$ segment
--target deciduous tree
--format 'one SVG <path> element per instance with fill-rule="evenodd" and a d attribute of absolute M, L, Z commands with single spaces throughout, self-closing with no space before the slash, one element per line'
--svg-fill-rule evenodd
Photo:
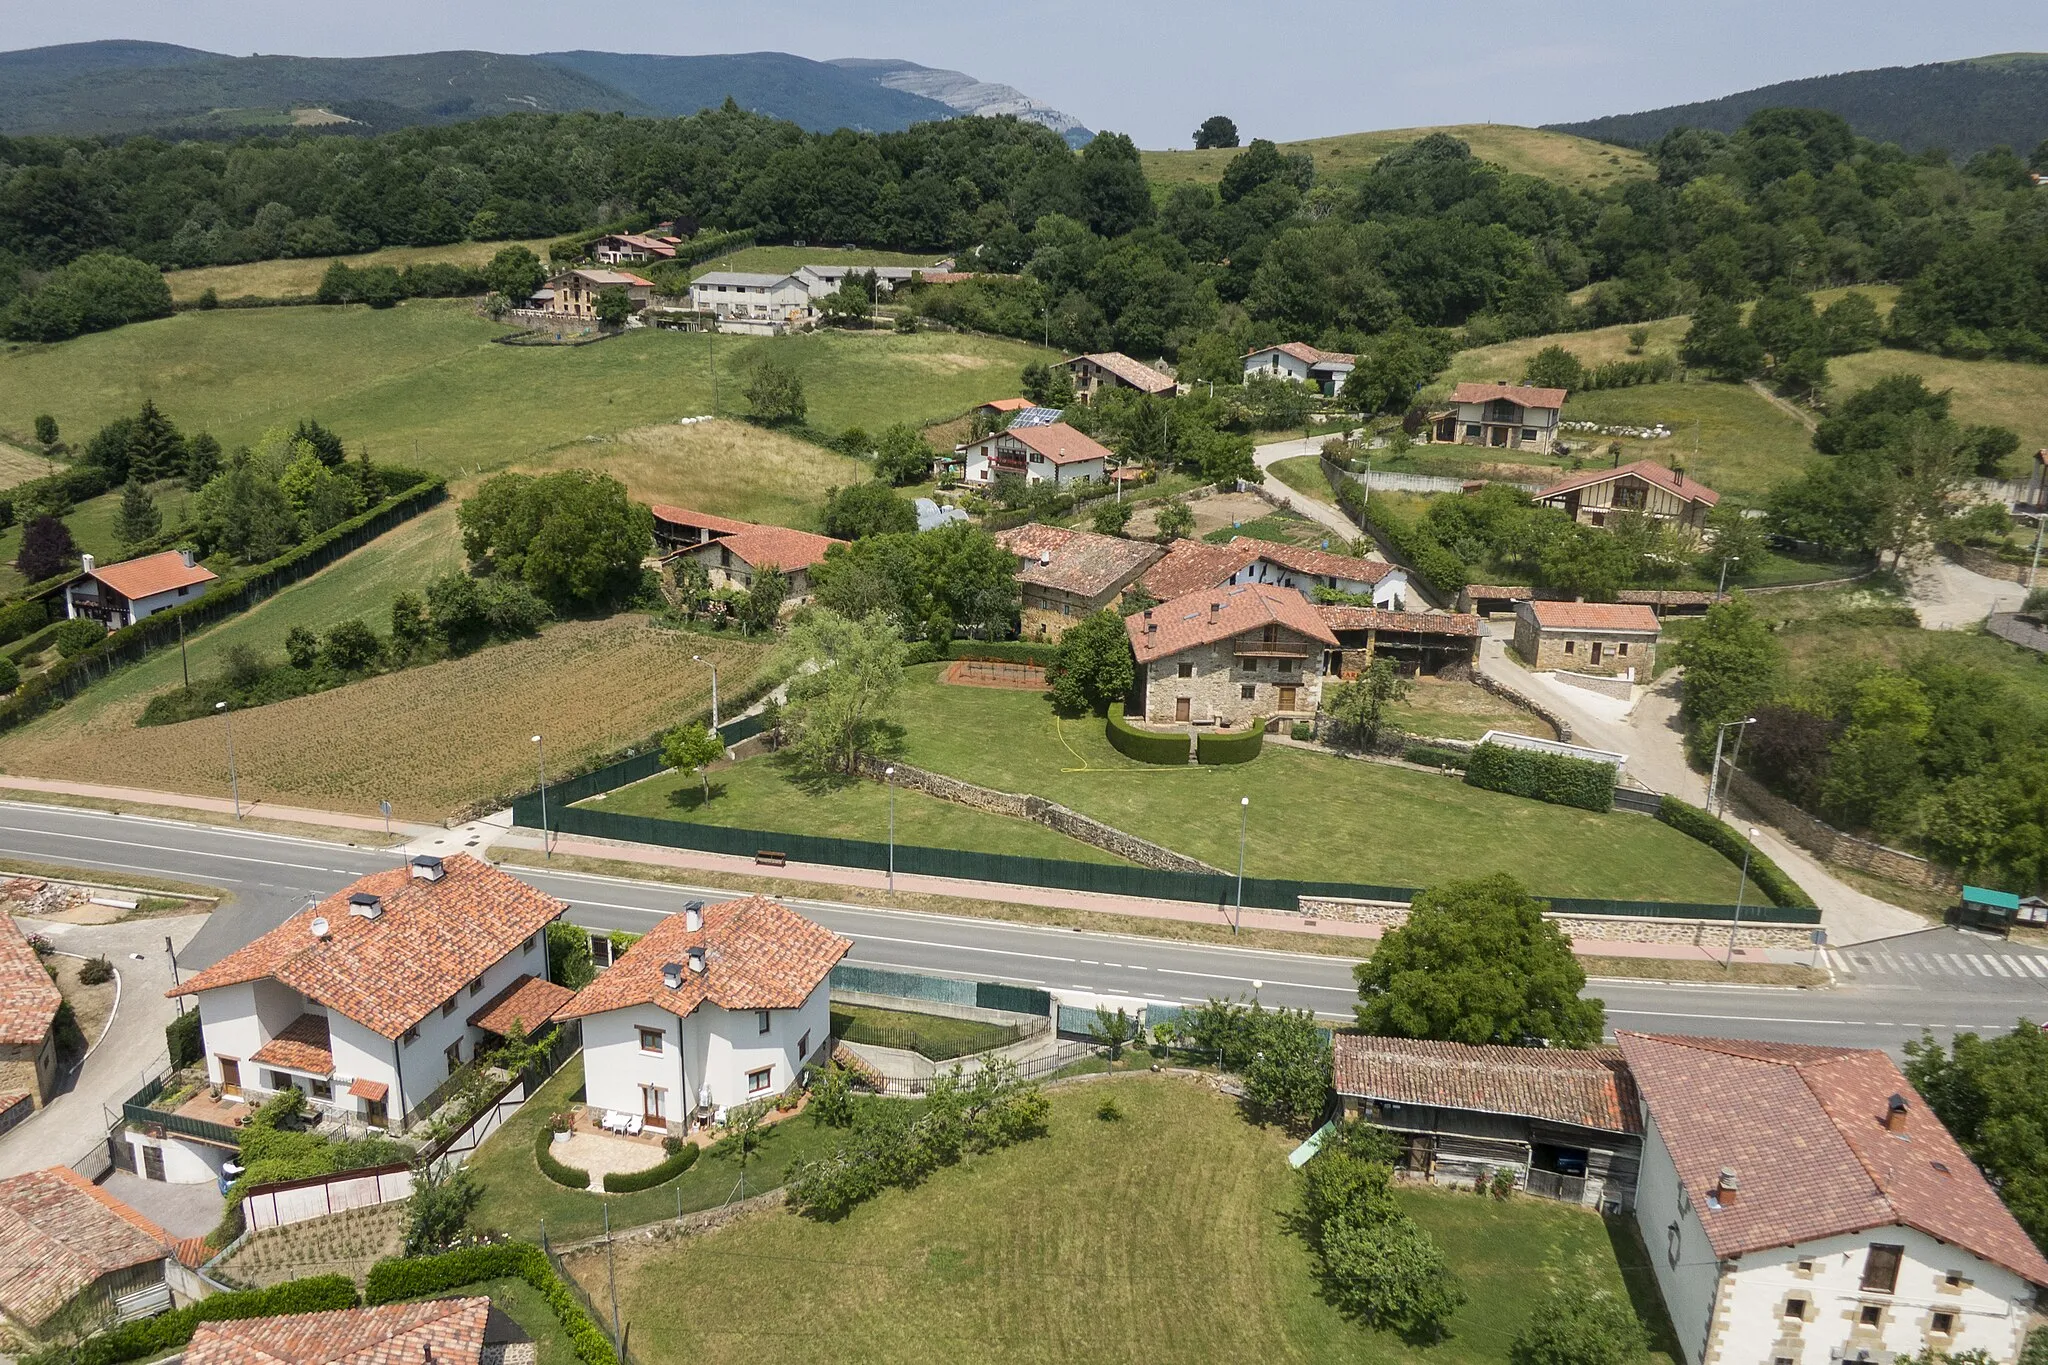
<path fill-rule="evenodd" d="M 1193 146 L 1199 150 L 1226 148 L 1235 148 L 1239 146 L 1239 133 L 1236 125 L 1229 117 L 1218 114 L 1208 117 L 1193 133 Z"/>
<path fill-rule="evenodd" d="M 2048 1036 L 2031 1019 L 2021 1018 L 2008 1035 L 1986 1038 L 1972 1031 L 1958 1034 L 1947 1049 L 1929 1033 L 1906 1045 L 1906 1075 L 1967 1153 L 1982 1168 L 2022 1226 L 2037 1243 L 2048 1245 Z"/>
<path fill-rule="evenodd" d="M 812 610 L 790 632 L 787 648 L 789 659 L 808 670 L 798 673 L 789 686 L 783 717 L 785 747 L 800 767 L 818 773 L 853 774 L 862 758 L 874 752 L 888 733 L 887 725 L 902 683 L 905 647 L 899 631 L 879 612 L 855 622 L 827 609 Z"/>
<path fill-rule="evenodd" d="M 768 426 L 799 425 L 805 421 L 807 410 L 803 381 L 793 368 L 778 360 L 764 359 L 755 366 L 743 389 L 752 417 L 757 421 Z"/>
<path fill-rule="evenodd" d="M 1376 659 L 1358 678 L 1340 681 L 1329 689 L 1324 703 L 1337 743 L 1360 749 L 1370 748 L 1383 730 L 1384 706 L 1405 696 L 1409 685 L 1396 671 L 1390 659 Z"/>
<path fill-rule="evenodd" d="M 1159 538 L 1164 542 L 1189 537 L 1194 529 L 1194 517 L 1191 509 L 1182 501 L 1173 498 L 1159 507 L 1156 517 Z"/>
<path fill-rule="evenodd" d="M 1054 706 L 1069 715 L 1091 710 L 1105 715 L 1109 706 L 1129 694 L 1136 681 L 1135 665 L 1124 621 L 1114 612 L 1103 609 L 1068 627 L 1057 645 L 1046 675 Z"/>
<path fill-rule="evenodd" d="M 915 507 L 910 501 L 896 494 L 888 481 L 878 479 L 829 490 L 820 519 L 820 528 L 826 536 L 851 541 L 874 535 L 916 532 L 918 523 Z"/>
<path fill-rule="evenodd" d="M 661 753 L 662 761 L 666 767 L 681 772 L 693 772 L 700 776 L 704 801 L 709 800 L 708 767 L 724 758 L 726 747 L 722 738 L 703 723 L 694 721 L 669 731 L 663 738 Z"/>
<path fill-rule="evenodd" d="M 1630 1365 L 1647 1349 L 1648 1337 L 1628 1300 L 1608 1289 L 1575 1284 L 1555 1289 L 1537 1301 L 1529 1319 L 1508 1348 L 1510 1365 Z"/>

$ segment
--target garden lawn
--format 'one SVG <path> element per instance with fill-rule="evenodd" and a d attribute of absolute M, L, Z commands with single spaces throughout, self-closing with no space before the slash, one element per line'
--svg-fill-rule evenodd
<path fill-rule="evenodd" d="M 1038 694 L 952 686 L 937 681 L 941 664 L 912 668 L 900 711 L 906 725 L 906 758 L 913 763 L 1003 790 L 1033 792 L 1222 868 L 1236 867 L 1240 797 L 1249 796 L 1246 870 L 1258 876 L 1425 887 L 1453 877 L 1512 872 L 1538 894 L 1732 904 L 1739 870 L 1705 846 L 1647 817 L 1620 813 L 1598 814 L 1472 788 L 1448 777 L 1273 745 L 1251 764 L 1225 767 L 1165 767 L 1136 764 L 1110 747 L 1100 718 L 1058 719 Z"/>
<path fill-rule="evenodd" d="M 573 347 L 510 347 L 491 344 L 509 330 L 478 317 L 467 301 L 414 300 L 388 310 L 356 305 L 190 312 L 58 343 L 0 350 L 0 430 L 28 431 L 37 412 L 50 411 L 76 445 L 113 417 L 137 411 L 145 395 L 154 395 L 184 431 L 210 430 L 228 448 L 254 442 L 269 428 L 314 416 L 375 459 L 418 466 L 459 478 L 492 472 L 563 446 L 712 411 L 711 353 L 719 358 L 719 412 L 745 413 L 741 390 L 752 365 L 770 356 L 795 368 L 805 383 L 811 425 L 827 430 L 949 418 L 984 400 L 1015 394 L 1022 365 L 1055 354 L 1019 341 L 955 334 L 829 333 L 781 338 L 636 330 L 596 344 Z"/>
<path fill-rule="evenodd" d="M 831 1010 L 831 1034 L 835 1038 L 854 1043 L 915 1052 L 935 1061 L 945 1061 L 1005 1045 L 1016 1040 L 1020 1032 L 1013 1026 L 907 1011 L 835 1003 Z"/>
<path fill-rule="evenodd" d="M 1328 503 L 1333 501 L 1334 493 L 1322 472 L 1320 457 L 1313 455 L 1301 455 L 1278 460 L 1267 470 L 1288 487 L 1318 501 Z"/>
<path fill-rule="evenodd" d="M 672 771 L 579 803 L 582 807 L 614 814 L 630 814 L 727 827 L 881 842 L 888 840 L 889 795 L 882 783 L 865 779 L 808 780 L 798 775 L 781 756 L 765 755 L 715 767 L 710 773 L 711 800 L 705 803 L 698 777 Z M 901 787 L 896 791 L 895 836 L 898 845 L 972 850 L 1069 860 L 1118 863 L 1122 859 L 1032 822 L 981 811 Z"/>
<path fill-rule="evenodd" d="M 542 1175 L 535 1161 L 536 1135 L 548 1116 L 582 1100 L 583 1060 L 580 1053 L 564 1065 L 473 1157 L 468 1167 L 485 1192 L 470 1222 L 473 1227 L 503 1232 L 517 1239 L 539 1240 L 544 1219 L 547 1238 L 557 1244 L 597 1236 L 603 1231 L 606 1203 L 615 1229 L 677 1217 L 679 1194 L 684 1213 L 722 1205 L 733 1193 L 742 1173 L 738 1160 L 729 1156 L 705 1157 L 669 1184 L 630 1194 L 611 1195 L 567 1188 Z M 765 1126 L 766 1140 L 752 1155 L 746 1173 L 750 1195 L 779 1186 L 790 1163 L 800 1158 L 819 1155 L 831 1147 L 827 1130 L 801 1115 Z"/>
<path fill-rule="evenodd" d="M 1347 1320 L 1319 1297 L 1306 1247 L 1289 1228 L 1300 1180 L 1284 1160 L 1294 1139 L 1244 1123 L 1230 1101 L 1185 1080 L 1140 1076 L 1053 1089 L 1049 1135 L 939 1171 L 916 1190 L 888 1190 L 836 1222 L 816 1222 L 781 1209 L 751 1217 L 709 1236 L 615 1247 L 621 1312 L 642 1365 L 823 1360 L 1385 1362 L 1389 1365 L 1498 1363 L 1541 1292 L 1558 1283 L 1592 1283 L 1623 1291 L 1616 1250 L 1597 1214 L 1529 1198 L 1502 1203 L 1435 1191 L 1401 1191 L 1402 1206 L 1438 1238 L 1471 1297 L 1443 1343 L 1423 1350 Z M 571 1258 L 570 1269 L 606 1312 L 606 1261 L 601 1251 Z M 1125 1116 L 1117 1123 L 1095 1117 L 1102 1099 L 1113 1096 Z M 676 1312 L 678 1286 L 688 1286 L 688 1313 Z"/>
<path fill-rule="evenodd" d="M 437 261 L 481 268 L 506 246 L 525 245 L 546 263 L 547 238 L 524 241 L 463 242 L 431 247 L 391 247 L 368 253 L 338 257 L 284 258 L 233 265 L 167 271 L 165 276 L 175 303 L 195 302 L 209 287 L 223 300 L 247 296 L 274 298 L 315 295 L 325 272 L 337 258 L 353 269 L 386 265 L 402 271 L 408 265 Z"/>
<path fill-rule="evenodd" d="M 1423 676 L 1412 679 L 1406 698 L 1388 705 L 1384 718 L 1388 727 L 1412 735 L 1436 738 L 1476 740 L 1489 730 L 1502 730 L 1554 740 L 1555 732 L 1543 719 L 1468 681 Z"/>

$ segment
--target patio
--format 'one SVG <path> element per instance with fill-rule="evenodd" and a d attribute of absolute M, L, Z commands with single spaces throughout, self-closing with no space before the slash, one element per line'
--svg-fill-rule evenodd
<path fill-rule="evenodd" d="M 660 1163 L 665 1157 L 661 1130 L 646 1129 L 637 1137 L 604 1131 L 584 1119 L 565 1141 L 553 1142 L 549 1153 L 564 1165 L 589 1172 L 593 1188 L 602 1188 L 603 1177 L 610 1174 L 626 1174 L 645 1170 Z"/>

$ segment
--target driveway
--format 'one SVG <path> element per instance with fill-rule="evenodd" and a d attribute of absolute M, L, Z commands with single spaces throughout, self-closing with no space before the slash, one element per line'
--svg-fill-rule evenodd
<path fill-rule="evenodd" d="M 205 915 L 149 918 L 102 925 L 79 925 L 29 919 L 19 921 L 25 933 L 42 934 L 60 951 L 90 956 L 104 954 L 115 964 L 119 985 L 116 1007 L 103 1035 L 78 1072 L 48 1106 L 0 1138 L 0 1179 L 54 1164 L 76 1165 L 103 1149 L 109 1113 L 167 1063 L 164 1028 L 177 1013 L 176 1005 L 163 994 L 172 984 L 170 960 L 163 947 L 166 936 L 182 948 L 206 921 Z"/>
<path fill-rule="evenodd" d="M 1292 457 L 1318 454 L 1325 442 L 1344 433 L 1332 431 L 1306 439 L 1294 439 L 1257 446 L 1254 452 L 1255 461 L 1261 473 L 1263 487 L 1276 498 L 1284 500 L 1296 511 L 1320 523 L 1348 541 L 1363 534 L 1358 526 L 1332 503 L 1310 496 L 1292 488 L 1267 472 L 1274 463 Z"/>
<path fill-rule="evenodd" d="M 2017 611 L 2028 593 L 2022 584 L 1983 576 L 1931 552 L 1924 560 L 1910 561 L 1904 571 L 1908 598 L 1919 613 L 1924 629 L 1957 630 L 1975 626 L 1993 611 Z"/>

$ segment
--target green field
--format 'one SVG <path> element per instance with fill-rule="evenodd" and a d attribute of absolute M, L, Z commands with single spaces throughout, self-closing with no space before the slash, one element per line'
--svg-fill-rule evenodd
<path fill-rule="evenodd" d="M 1467 142 L 1475 156 L 1509 171 L 1534 175 L 1572 187 L 1595 188 L 1655 171 L 1642 153 L 1570 135 L 1509 125 L 1477 124 L 1365 132 L 1280 144 L 1285 152 L 1307 152 L 1314 158 L 1318 181 L 1343 184 L 1361 180 L 1372 164 L 1387 153 L 1438 131 Z M 1158 195 L 1181 183 L 1218 183 L 1227 164 L 1241 149 L 1141 151 L 1143 171 Z"/>
<path fill-rule="evenodd" d="M 712 799 L 706 804 L 696 776 L 671 772 L 585 801 L 581 805 L 610 813 L 652 816 L 719 826 L 788 832 L 882 843 L 888 838 L 889 795 L 881 783 L 860 779 L 810 782 L 797 777 L 780 757 L 763 756 L 715 768 L 710 775 Z M 1028 821 L 984 812 L 901 787 L 896 791 L 895 838 L 900 845 L 973 850 L 1093 862 L 1122 862 L 1113 855 Z"/>
<path fill-rule="evenodd" d="M 1388 1365 L 1497 1365 L 1543 1291 L 1564 1283 L 1590 1283 L 1625 1292 L 1621 1263 L 1643 1259 L 1630 1223 L 1610 1230 L 1595 1213 L 1522 1196 L 1504 1204 L 1463 1194 L 1402 1187 L 1401 1206 L 1438 1239 L 1470 1297 L 1442 1343 L 1422 1349 L 1349 1321 L 1319 1297 L 1306 1247 L 1288 1227 L 1300 1181 L 1284 1160 L 1293 1139 L 1243 1122 L 1230 1101 L 1179 1079 L 1132 1077 L 1055 1089 L 1049 1135 L 942 1170 L 913 1190 L 888 1190 L 836 1222 L 815 1221 L 777 1209 L 709 1235 L 615 1247 L 620 1312 L 642 1365 L 825 1360 L 1384 1362 Z M 607 1264 L 601 1250 L 572 1259 L 570 1269 L 607 1311 Z M 1652 1286 L 1637 1302 L 1660 1336 L 1666 1332 Z M 1113 1094 L 1125 1118 L 1112 1124 L 1094 1116 L 1104 1096 Z M 688 1314 L 675 1311 L 679 1286 L 688 1286 Z"/>
<path fill-rule="evenodd" d="M 125 557 L 125 550 L 114 529 L 123 494 L 117 490 L 76 504 L 63 518 L 81 552 L 93 554 L 101 565 L 117 562 Z M 13 566 L 20 551 L 23 528 L 19 522 L 0 533 L 0 593 L 15 591 L 27 584 Z M 164 481 L 152 489 L 166 529 L 174 528 L 180 521 L 188 494 L 177 481 Z"/>
<path fill-rule="evenodd" d="M 741 387 L 752 364 L 770 355 L 793 366 L 805 381 L 811 425 L 828 430 L 954 416 L 978 402 L 1015 393 L 1022 364 L 1051 354 L 1022 342 L 954 334 L 828 333 L 775 339 L 641 330 L 585 347 L 514 348 L 490 343 L 507 330 L 477 317 L 466 302 L 416 300 L 386 311 L 357 306 L 193 312 L 49 345 L 0 350 L 0 430 L 25 430 L 46 410 L 80 441 L 112 417 L 132 413 L 151 395 L 184 430 L 209 430 L 228 447 L 255 441 L 268 428 L 313 415 L 377 460 L 414 465 L 458 478 L 488 473 L 569 445 L 712 411 L 711 353 L 719 363 L 719 412 L 743 413 Z"/>
<path fill-rule="evenodd" d="M 916 1052 L 934 1061 L 945 1061 L 1006 1045 L 1020 1036 L 1015 1026 L 907 1011 L 835 1003 L 831 1010 L 831 1036 L 851 1043 Z"/>
<path fill-rule="evenodd" d="M 1500 871 L 1516 874 L 1539 894 L 1720 903 L 1733 902 L 1739 871 L 1718 854 L 1657 822 L 1633 814 L 1596 814 L 1476 789 L 1443 776 L 1272 746 L 1251 764 L 1229 767 L 1158 767 L 1136 764 L 1109 747 L 1100 718 L 1058 721 L 1038 694 L 946 685 L 937 680 L 942 664 L 912 668 L 900 712 L 906 728 L 906 759 L 924 767 L 1003 790 L 1032 792 L 1222 868 L 1237 865 L 1240 797 L 1249 796 L 1246 868 L 1252 875 L 1413 886 Z"/>
<path fill-rule="evenodd" d="M 210 287 L 221 300 L 247 296 L 274 298 L 314 295 L 326 270 L 337 259 L 352 268 L 387 266 L 401 270 L 410 265 L 437 261 L 480 268 L 508 246 L 525 245 L 545 261 L 548 239 L 520 241 L 463 242 L 431 247 L 389 247 L 373 252 L 339 257 L 283 258 L 232 265 L 167 271 L 165 277 L 176 303 L 194 302 Z"/>

